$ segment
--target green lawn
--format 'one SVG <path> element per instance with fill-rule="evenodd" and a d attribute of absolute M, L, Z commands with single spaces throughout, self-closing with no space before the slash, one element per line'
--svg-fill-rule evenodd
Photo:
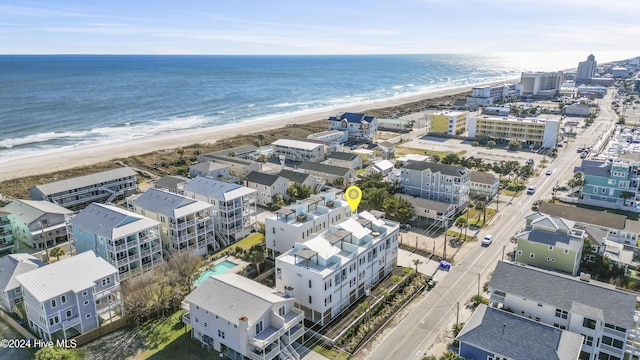
<path fill-rule="evenodd" d="M 180 310 L 169 317 L 164 318 L 147 322 L 140 327 L 145 337 L 145 349 L 136 357 L 139 359 L 146 359 L 150 358 L 156 354 L 163 351 L 178 338 L 186 333 L 188 338 L 189 336 L 190 327 L 182 323 L 181 318 L 184 311 Z M 173 357 L 168 357 L 169 359 Z"/>
<path fill-rule="evenodd" d="M 182 334 L 172 342 L 166 345 L 163 349 L 148 357 L 139 357 L 139 359 L 162 360 L 168 360 L 181 359 L 185 360 L 216 359 L 222 359 L 217 351 L 204 349 L 197 340 L 191 338 L 190 333 L 188 332 Z"/>
<path fill-rule="evenodd" d="M 348 354 L 338 350 L 334 348 L 329 348 L 325 347 L 320 344 L 317 344 L 312 347 L 312 350 L 330 359 L 335 360 L 345 360 L 349 358 Z"/>
<path fill-rule="evenodd" d="M 244 239 L 231 245 L 230 248 L 240 247 L 245 250 L 248 250 L 255 245 L 259 244 L 264 243 L 265 239 L 265 238 L 264 234 L 256 232 L 252 234 Z"/>

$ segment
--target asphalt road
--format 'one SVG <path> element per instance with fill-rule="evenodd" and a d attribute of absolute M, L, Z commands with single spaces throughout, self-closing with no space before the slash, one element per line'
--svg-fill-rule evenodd
<path fill-rule="evenodd" d="M 522 195 L 513 199 L 512 203 L 508 205 L 509 198 L 500 196 L 499 212 L 488 228 L 480 233 L 479 238 L 491 232 L 494 236 L 493 244 L 487 247 L 481 247 L 479 243 L 463 260 L 458 262 L 435 288 L 424 296 L 408 315 L 372 349 L 361 354 L 357 354 L 355 358 L 378 359 L 422 359 L 428 349 L 442 331 L 450 329 L 456 318 L 457 303 L 461 306 L 472 296 L 476 294 L 483 283 L 487 281 L 489 273 L 493 271 L 497 262 L 513 247 L 508 240 L 524 226 L 524 216 L 530 213 L 532 204 L 535 200 L 550 198 L 553 187 L 557 184 L 565 184 L 573 175 L 573 169 L 582 162 L 576 148 L 590 145 L 610 127 L 614 125 L 615 115 L 610 109 L 611 93 L 601 101 L 600 114 L 593 125 L 587 128 L 573 140 L 560 149 L 557 159 L 547 164 L 547 168 L 541 171 L 541 175 L 529 180 L 528 186 L 535 186 L 536 192 L 532 195 Z M 546 170 L 553 170 L 550 176 L 545 175 Z"/>

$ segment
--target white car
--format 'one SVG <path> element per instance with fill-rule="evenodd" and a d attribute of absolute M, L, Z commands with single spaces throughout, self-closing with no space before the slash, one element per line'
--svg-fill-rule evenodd
<path fill-rule="evenodd" d="M 483 246 L 487 246 L 491 244 L 493 239 L 493 235 L 489 234 L 490 235 L 486 235 L 482 240 L 482 244 Z"/>
<path fill-rule="evenodd" d="M 548 176 L 552 175 L 552 171 L 551 170 L 547 170 L 549 171 L 546 171 L 546 176 Z"/>

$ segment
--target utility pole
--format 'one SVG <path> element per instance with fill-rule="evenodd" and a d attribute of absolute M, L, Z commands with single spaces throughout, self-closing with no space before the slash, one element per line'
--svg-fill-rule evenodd
<path fill-rule="evenodd" d="M 479 272 L 478 275 L 478 291 L 477 295 L 480 296 L 480 287 L 481 289 L 480 280 L 481 275 Z"/>
<path fill-rule="evenodd" d="M 457 308 L 456 315 L 456 324 L 460 323 L 459 322 L 459 317 L 460 305 L 459 300 L 456 304 Z"/>
<path fill-rule="evenodd" d="M 501 258 L 504 262 L 504 258 L 506 245 L 503 245 L 502 254 L 502 258 Z"/>

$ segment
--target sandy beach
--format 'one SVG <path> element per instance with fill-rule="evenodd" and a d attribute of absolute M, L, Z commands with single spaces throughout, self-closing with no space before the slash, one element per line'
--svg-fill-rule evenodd
<path fill-rule="evenodd" d="M 22 177 L 60 171 L 80 166 L 84 166 L 106 161 L 167 149 L 214 141 L 239 135 L 280 128 L 290 124 L 298 124 L 325 119 L 341 112 L 363 112 L 367 110 L 402 105 L 421 100 L 460 94 L 480 85 L 451 88 L 425 93 L 375 101 L 364 102 L 346 107 L 340 107 L 297 115 L 288 115 L 248 122 L 218 126 L 209 128 L 174 132 L 126 140 L 104 144 L 67 149 L 43 155 L 9 161 L 1 164 L 3 169 L 0 173 L 0 181 L 4 181 Z M 501 81 L 491 84 L 505 83 L 510 81 Z"/>

